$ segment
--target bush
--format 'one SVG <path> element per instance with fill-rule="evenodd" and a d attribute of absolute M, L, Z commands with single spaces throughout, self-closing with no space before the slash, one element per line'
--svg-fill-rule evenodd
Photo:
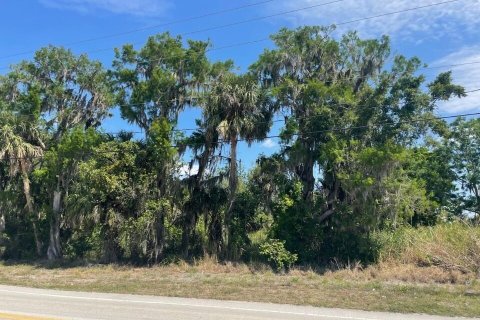
<path fill-rule="evenodd" d="M 456 270 L 466 273 L 476 273 L 480 275 L 480 228 L 471 226 L 461 223 L 454 223 L 450 224 L 444 224 L 433 227 L 425 227 L 417 228 L 407 227 L 391 232 L 377 232 L 374 237 L 379 249 L 378 256 L 379 262 L 395 262 L 403 264 L 414 264 L 420 266 L 436 266 L 446 270 Z"/>
<path fill-rule="evenodd" d="M 0 232 L 0 258 L 2 258 L 5 252 L 6 248 L 6 244 L 8 240 L 7 236 Z"/>
<path fill-rule="evenodd" d="M 265 257 L 275 271 L 279 272 L 284 271 L 288 271 L 293 264 L 298 260 L 298 256 L 289 252 L 285 247 L 285 241 L 282 241 L 274 239 L 271 239 L 266 242 L 260 246 L 260 254 Z"/>

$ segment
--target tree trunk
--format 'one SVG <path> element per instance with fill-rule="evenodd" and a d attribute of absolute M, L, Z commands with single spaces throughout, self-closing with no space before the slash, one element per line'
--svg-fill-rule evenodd
<path fill-rule="evenodd" d="M 5 216 L 3 212 L 1 211 L 1 207 L 0 210 L 0 233 L 3 233 L 4 232 L 6 227 Z"/>
<path fill-rule="evenodd" d="M 36 249 L 37 256 L 40 257 L 42 256 L 42 243 L 39 237 L 39 233 L 37 228 L 33 202 L 30 191 L 30 183 L 27 172 L 26 173 L 26 168 L 24 164 L 22 164 L 22 177 L 24 196 L 25 196 L 28 219 L 30 219 L 32 224 Z"/>
<path fill-rule="evenodd" d="M 190 258 L 190 248 L 191 236 L 195 236 L 194 232 L 197 221 L 197 213 L 195 210 L 194 202 L 197 200 L 193 195 L 194 199 L 190 200 L 185 209 L 185 219 L 183 227 L 182 240 L 182 254 L 185 260 Z M 197 190 L 198 189 L 194 189 L 192 193 L 194 195 Z"/>
<path fill-rule="evenodd" d="M 301 179 L 303 186 L 303 199 L 308 202 L 313 201 L 313 194 L 315 185 L 314 170 L 314 160 L 309 153 L 306 155 L 307 159 L 301 166 L 298 170 L 299 175 Z M 308 153 L 309 151 L 308 147 L 305 147 Z"/>
<path fill-rule="evenodd" d="M 238 142 L 236 134 L 230 136 L 230 157 L 229 180 L 229 194 L 228 205 L 225 217 L 223 240 L 224 252 L 224 259 L 229 257 L 231 230 L 230 226 L 232 218 L 232 214 L 233 208 L 236 198 L 238 186 L 237 157 L 237 146 Z"/>
<path fill-rule="evenodd" d="M 5 237 L 3 233 L 4 233 L 5 229 L 5 216 L 2 210 L 1 205 L 0 207 L 0 257 L 1 259 L 3 255 L 5 250 L 4 244 L 5 245 L 4 240 L 5 242 Z"/>
<path fill-rule="evenodd" d="M 184 259 L 190 259 L 190 248 L 191 236 L 194 236 L 194 232 L 197 221 L 197 217 L 201 207 L 201 198 L 199 197 L 200 191 L 200 178 L 198 174 L 193 178 L 195 179 L 193 182 L 194 186 L 189 188 L 190 190 L 190 198 L 184 207 L 184 216 L 181 248 Z"/>
<path fill-rule="evenodd" d="M 155 225 L 154 258 L 155 263 L 159 263 L 163 258 L 164 245 L 165 239 L 165 215 L 162 208 L 162 212 L 159 212 Z"/>
<path fill-rule="evenodd" d="M 312 141 L 304 136 L 301 141 L 303 152 L 304 159 L 301 164 L 296 167 L 296 172 L 300 179 L 302 183 L 303 188 L 302 193 L 302 197 L 307 203 L 311 203 L 313 200 L 313 195 L 315 184 L 314 170 L 315 162 L 311 148 L 312 148 Z M 309 130 L 306 126 L 305 122 L 308 116 L 308 111 L 302 111 L 297 115 L 300 119 L 299 127 L 299 131 L 302 136 Z"/>
<path fill-rule="evenodd" d="M 154 231 L 154 256 L 153 258 L 155 263 L 159 263 L 163 259 L 163 255 L 165 240 L 165 209 L 162 205 L 157 211 L 157 215 L 155 220 Z M 165 169 L 163 168 L 157 171 L 157 196 L 158 200 L 162 200 L 166 193 L 166 187 L 164 179 L 165 175 Z"/>
<path fill-rule="evenodd" d="M 326 193 L 326 202 L 324 207 L 318 219 L 318 222 L 321 223 L 331 217 L 336 211 L 336 203 L 339 201 L 344 201 L 343 192 L 335 175 L 333 168 L 327 168 L 326 172 L 330 173 L 325 173 L 323 183 L 324 192 Z"/>
<path fill-rule="evenodd" d="M 474 192 L 476 200 L 476 211 L 474 216 L 474 220 L 475 224 L 480 225 L 480 192 L 477 185 L 475 183 L 474 186 Z"/>
<path fill-rule="evenodd" d="M 43 245 L 40 239 L 40 237 L 38 229 L 36 222 L 32 219 L 32 225 L 34 236 L 35 243 L 36 247 L 37 256 L 40 257 L 42 257 L 42 251 Z"/>
<path fill-rule="evenodd" d="M 210 159 L 213 148 L 207 145 L 210 141 L 207 137 L 207 142 L 204 151 L 199 159 L 199 166 L 197 174 L 189 178 L 193 178 L 192 185 L 194 186 L 189 186 L 190 192 L 190 199 L 184 208 L 185 214 L 184 226 L 182 236 L 182 248 L 183 256 L 186 260 L 190 258 L 190 248 L 191 236 L 195 236 L 195 229 L 199 216 L 199 212 L 207 212 L 204 209 L 204 205 L 202 202 L 202 197 L 200 196 L 202 192 L 202 185 L 203 177 Z M 208 229 L 207 220 L 205 224 L 206 232 Z"/>
<path fill-rule="evenodd" d="M 60 238 L 60 222 L 61 206 L 62 196 L 61 191 L 57 190 L 54 193 L 53 201 L 52 216 L 50 222 L 50 230 L 49 245 L 47 253 L 48 259 L 51 260 L 60 259 L 62 256 L 62 252 Z"/>

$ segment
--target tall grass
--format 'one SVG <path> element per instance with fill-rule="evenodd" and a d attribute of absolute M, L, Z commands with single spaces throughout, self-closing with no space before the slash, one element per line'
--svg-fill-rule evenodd
<path fill-rule="evenodd" d="M 480 227 L 476 227 L 460 223 L 454 223 L 450 224 L 444 224 L 433 227 L 409 228 L 403 228 L 393 232 L 380 232 L 375 235 L 375 239 L 379 249 L 379 262 L 383 262 L 407 264 L 414 264 L 420 266 L 436 266 L 446 270 L 456 270 L 466 273 L 477 273 L 480 277 Z"/>

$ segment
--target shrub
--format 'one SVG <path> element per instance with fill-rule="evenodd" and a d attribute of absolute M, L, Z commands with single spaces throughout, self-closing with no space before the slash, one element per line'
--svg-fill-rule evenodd
<path fill-rule="evenodd" d="M 0 258 L 2 258 L 5 252 L 6 248 L 6 244 L 8 240 L 7 236 L 0 232 Z"/>
<path fill-rule="evenodd" d="M 285 248 L 285 241 L 281 241 L 276 239 L 271 239 L 261 245 L 260 246 L 260 254 L 265 257 L 275 271 L 279 272 L 284 271 L 288 271 L 293 264 L 297 261 L 298 257 L 297 255 L 290 252 Z"/>
<path fill-rule="evenodd" d="M 420 266 L 436 266 L 446 270 L 456 270 L 466 273 L 474 272 L 480 274 L 480 228 L 471 226 L 461 223 L 453 223 L 451 224 L 444 224 L 433 227 L 426 227 L 416 228 L 408 227 L 402 228 L 393 232 L 379 232 L 375 234 L 375 239 L 379 248 L 378 257 L 379 262 L 395 262 L 405 264 L 414 264 Z"/>

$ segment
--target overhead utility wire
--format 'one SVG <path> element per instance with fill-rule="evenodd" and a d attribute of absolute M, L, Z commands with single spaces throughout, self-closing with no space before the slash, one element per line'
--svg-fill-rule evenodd
<path fill-rule="evenodd" d="M 176 129 L 170 130 L 173 132 L 179 132 L 196 131 L 200 128 L 184 128 L 182 129 Z M 285 122 L 285 119 L 279 119 L 277 120 L 268 121 L 260 122 L 256 122 L 256 124 L 263 124 L 276 123 Z M 471 114 L 462 114 L 454 116 L 449 116 L 445 117 L 445 119 L 452 118 L 460 116 L 471 116 L 475 115 L 480 114 L 480 113 L 475 113 Z M 323 115 L 312 115 L 314 116 L 302 117 L 301 117 L 294 118 L 298 120 L 303 119 L 309 119 L 321 117 Z M 464 92 L 466 93 L 480 92 L 480 87 L 479 89 L 469 90 Z M 345 104 L 335 104 L 330 106 L 334 107 L 336 106 L 339 107 L 344 107 Z M 116 135 L 124 132 L 110 132 L 106 134 Z M 140 134 L 145 132 L 128 132 L 126 133 Z M 366 105 L 358 105 L 355 107 L 366 107 Z"/>
<path fill-rule="evenodd" d="M 235 7 L 211 12 L 203 14 L 197 16 L 193 16 L 168 22 L 135 29 L 129 30 L 122 32 L 109 34 L 97 37 L 89 38 L 81 40 L 66 43 L 62 46 L 67 46 L 76 45 L 99 40 L 103 40 L 122 36 L 145 31 L 157 28 L 180 24 L 201 19 L 224 14 L 237 11 L 248 8 L 263 5 L 276 1 L 278 0 L 265 0 L 267 1 L 262 1 L 250 3 L 243 5 Z M 30 54 L 36 51 L 29 51 L 19 52 L 4 56 L 1 56 L 0 59 L 4 59 L 23 55 Z"/>
<path fill-rule="evenodd" d="M 338 23 L 335 25 L 339 26 L 353 23 L 360 22 L 367 20 L 383 17 L 396 14 L 408 12 L 432 7 L 461 1 L 463 0 L 450 0 L 448 1 L 440 2 L 427 5 L 419 6 L 411 8 L 404 9 L 392 12 L 380 14 L 362 18 L 355 19 L 343 22 Z"/>
<path fill-rule="evenodd" d="M 206 52 L 197 53 L 198 57 L 205 53 L 227 49 L 243 46 L 265 42 L 271 40 L 268 38 L 263 38 L 255 40 L 248 41 L 235 43 L 217 47 L 212 47 L 204 51 Z M 158 58 L 154 59 L 147 59 L 141 61 L 143 62 L 159 62 L 166 61 L 177 58 L 184 55 L 171 55 L 167 57 Z M 182 59 L 178 62 L 187 62 L 192 61 L 193 58 L 188 58 Z M 90 53 L 102 52 L 103 51 L 111 50 L 111 48 L 106 49 L 101 49 L 97 51 L 90 51 Z M 0 66 L 0 70 L 3 70 L 11 68 L 11 66 Z"/>
<path fill-rule="evenodd" d="M 279 13 L 272 15 L 260 17 L 228 24 L 205 29 L 182 33 L 179 35 L 185 35 L 192 34 L 225 28 L 232 26 L 265 19 L 273 17 L 292 13 L 327 5 L 338 2 L 344 1 L 346 0 L 339 0 L 330 2 L 323 3 L 307 7 L 292 10 Z M 449 1 L 441 2 L 428 5 L 420 6 L 372 16 L 360 18 L 352 20 L 337 23 L 333 23 L 333 25 L 344 25 L 362 21 L 364 21 L 401 13 L 413 11 L 455 2 L 461 1 L 463 0 L 451 0 Z M 259 39 L 215 48 L 208 49 L 204 52 L 208 52 L 241 46 L 272 40 L 268 37 L 267 37 Z M 182 55 L 172 55 L 167 58 L 151 59 L 145 61 L 158 62 L 181 56 Z M 110 47 L 108 48 L 100 49 L 84 52 L 87 53 L 97 53 L 111 50 L 114 49 Z M 8 69 L 8 66 L 2 66 L 0 69 Z M 181 61 L 190 61 L 190 59 L 185 59 Z M 141 42 L 136 42 L 134 44 L 138 44 Z"/>
<path fill-rule="evenodd" d="M 137 104 L 124 104 L 111 106 L 114 107 L 120 108 L 125 107 L 129 107 L 142 106 L 147 103 L 139 103 Z M 165 100 L 160 100 L 154 101 L 157 103 L 171 103 L 178 102 L 180 99 L 167 99 Z M 178 132 L 193 131 L 198 130 L 193 128 L 187 128 L 185 129 L 173 129 L 172 132 Z M 189 101 L 194 101 L 201 98 L 196 96 L 191 96 L 189 97 L 185 97 L 184 100 Z M 18 118 L 29 118 L 35 114 L 21 114 L 15 116 Z M 366 76 L 364 77 L 358 77 L 344 78 L 339 80 L 353 80 L 357 79 L 368 78 L 372 76 Z M 472 93 L 480 91 L 480 88 L 476 89 L 465 91 L 465 94 Z M 346 104 L 336 104 L 331 106 L 337 106 L 341 107 Z M 141 134 L 145 132 L 130 132 L 136 134 Z M 449 66 L 456 66 L 459 64 L 453 64 Z M 261 122 L 258 124 L 263 124 L 268 122 Z M 279 122 L 284 120 L 272 121 L 275 122 Z M 427 69 L 430 67 L 423 67 L 423 69 Z M 442 67 L 449 67 L 447 64 Z M 357 105 L 357 107 L 362 107 L 362 105 Z M 112 134 L 117 134 L 115 133 L 109 133 Z"/>
<path fill-rule="evenodd" d="M 280 16 L 298 12 L 316 8 L 346 1 L 344 0 L 335 0 L 333 1 L 325 2 L 296 9 L 285 11 L 279 13 L 263 16 L 248 19 L 225 24 L 206 28 L 189 31 L 177 34 L 180 36 L 190 35 L 223 29 L 254 22 L 268 19 Z M 99 49 L 92 51 L 88 51 L 84 53 L 95 53 L 107 51 L 114 49 L 115 48 L 109 47 L 110 48 Z M 267 38 L 256 40 L 253 42 L 257 42 L 269 40 L 268 36 Z M 144 43 L 143 42 L 136 42 L 130 43 L 134 45 Z M 460 0 L 450 0 L 453 1 L 462 1 Z"/>
<path fill-rule="evenodd" d="M 308 137 L 309 135 L 323 133 L 343 131 L 347 131 L 372 128 L 382 126 L 380 125 L 393 126 L 403 124 L 411 124 L 429 121 L 433 119 L 419 119 L 415 120 L 398 121 L 396 122 L 386 121 L 359 126 L 335 128 L 298 133 L 294 133 L 291 135 L 299 138 L 304 137 Z M 172 145 L 171 148 L 187 148 L 193 145 L 221 145 L 228 144 L 232 141 L 228 139 L 221 139 L 217 141 L 208 143 L 187 143 L 183 145 Z M 474 113 L 459 114 L 447 116 L 435 116 L 433 118 L 438 120 L 474 116 L 480 116 L 480 112 L 476 112 Z M 8 157 L 0 158 L 0 162 L 16 160 L 27 160 L 40 159 L 45 157 L 45 155 L 40 156 L 24 157 Z M 101 154 L 124 153 L 124 151 L 100 151 L 91 154 Z M 263 139 L 268 139 L 281 138 L 282 135 L 265 136 Z M 236 139 L 235 142 L 248 142 L 248 139 Z"/>
<path fill-rule="evenodd" d="M 227 28 L 240 25 L 263 20 L 272 18 L 293 13 L 314 9 L 320 7 L 345 1 L 346 0 L 337 0 L 335 1 L 331 1 L 291 10 L 285 11 L 278 13 L 249 19 L 230 23 L 207 28 L 181 33 L 178 35 L 182 36 L 195 34 Z M 408 12 L 419 10 L 442 5 L 457 2 L 464 0 L 448 0 L 450 1 L 445 1 L 431 4 L 404 9 L 372 16 L 367 17 L 363 17 L 355 19 L 331 24 L 338 26 L 350 24 L 358 22 L 370 20 L 387 16 Z M 110 48 L 96 50 L 93 52 L 100 52 L 105 51 L 112 50 L 111 46 Z M 139 44 L 144 42 L 135 42 L 134 44 Z M 261 40 L 268 40 L 271 38 L 265 38 Z"/>
<path fill-rule="evenodd" d="M 407 12 L 450 3 L 461 1 L 462 0 L 451 0 L 438 3 L 410 8 L 402 10 L 382 14 L 348 21 L 338 23 L 335 25 L 342 25 L 366 20 Z M 319 4 L 298 9 L 288 11 L 267 16 L 256 18 L 254 19 L 263 19 L 289 13 L 296 12 L 330 4 L 345 1 L 343 0 L 338 0 L 330 2 Z M 269 38 L 265 38 L 238 44 L 231 45 L 229 46 L 225 46 L 224 48 L 253 43 L 269 40 Z M 466 63 L 454 64 L 450 65 L 450 67 L 454 67 L 468 65 L 479 64 L 480 60 L 475 62 L 470 62 Z M 424 67 L 421 69 L 434 69 L 438 68 L 449 67 L 448 65 L 444 66 Z M 371 76 L 361 77 L 357 77 L 353 76 L 349 79 L 354 79 L 367 78 Z M 175 102 L 179 99 L 171 99 L 173 100 L 158 101 L 161 102 Z M 127 105 L 120 105 L 123 106 L 138 106 L 144 104 L 129 104 Z M 214 28 L 226 27 L 232 24 L 220 26 Z M 194 129 L 185 129 L 179 131 L 190 131 Z M 252 20 L 252 19 L 241 22 L 236 23 L 245 23 Z M 210 49 L 208 51 L 212 51 L 215 49 Z M 474 92 L 479 90 L 469 91 Z M 195 32 L 201 32 L 199 31 L 192 31 Z M 163 60 L 162 58 L 157 61 Z M 172 59 L 172 56 L 168 57 Z M 348 80 L 347 78 L 342 80 Z"/>
<path fill-rule="evenodd" d="M 191 31 L 178 34 L 181 36 L 189 35 L 204 32 L 211 30 L 216 30 L 229 27 L 248 23 L 262 20 L 270 18 L 288 14 L 310 9 L 328 5 L 345 1 L 346 0 L 337 0 L 323 3 L 322 3 L 298 9 L 291 10 L 271 15 L 258 17 L 256 18 L 245 20 L 213 27 L 210 28 Z M 243 45 L 252 44 L 270 40 L 268 37 L 260 39 L 227 46 L 214 49 L 205 50 L 206 52 L 239 46 Z M 111 50 L 116 48 L 109 47 L 104 49 L 90 50 L 83 53 L 97 53 Z M 36 51 L 30 51 L 26 52 L 20 53 L 12 55 L 0 57 L 0 60 L 14 56 L 22 55 L 27 54 L 33 53 Z M 161 61 L 165 58 L 161 58 L 150 61 Z M 8 66 L 4 66 L 0 68 L 1 69 L 8 69 Z M 141 42 L 136 42 L 132 44 L 138 44 Z M 176 56 L 171 56 L 168 58 L 173 58 Z"/>
<path fill-rule="evenodd" d="M 336 0 L 334 1 L 326 2 L 281 12 L 274 14 L 239 21 L 207 28 L 190 31 L 189 32 L 179 33 L 180 36 L 190 35 L 200 33 L 222 29 L 253 22 L 259 21 L 276 17 L 293 13 L 314 9 L 319 7 L 342 2 L 346 0 Z M 431 4 L 404 9 L 372 16 L 366 17 L 335 23 L 333 24 L 339 26 L 378 18 L 418 10 L 428 8 L 456 2 L 464 0 L 448 0 L 450 1 L 445 1 Z M 89 53 L 96 52 L 100 52 L 110 50 L 114 48 L 108 48 L 92 51 Z M 132 44 L 139 44 L 139 42 L 136 42 Z M 4 57 L 0 57 L 1 60 Z"/>

